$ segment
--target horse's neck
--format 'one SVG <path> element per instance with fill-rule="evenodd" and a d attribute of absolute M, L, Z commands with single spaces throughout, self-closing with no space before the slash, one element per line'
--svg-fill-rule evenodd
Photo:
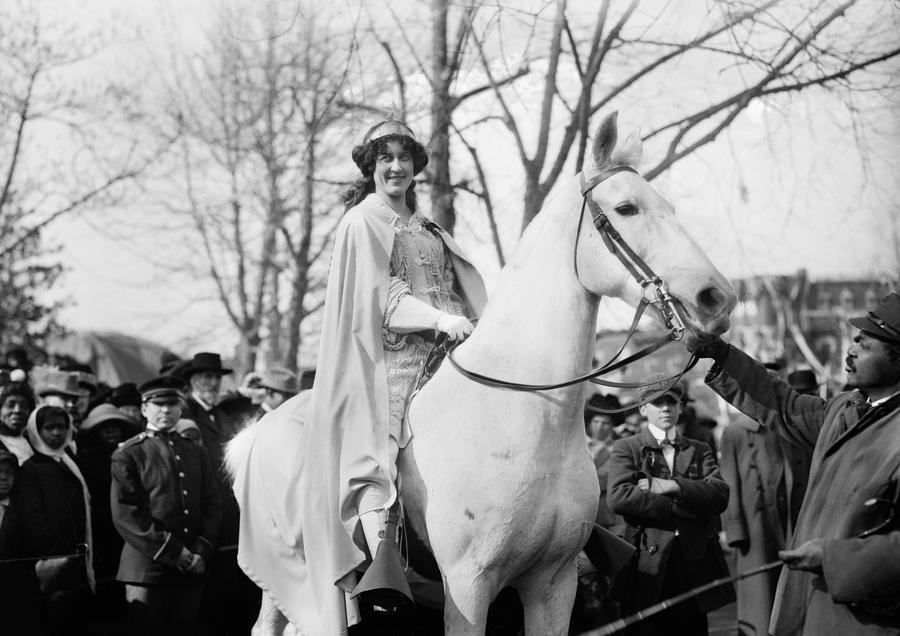
<path fill-rule="evenodd" d="M 564 192 L 552 200 L 529 226 L 491 293 L 489 303 L 471 339 L 472 345 L 466 356 L 481 368 L 497 371 L 514 371 L 517 378 L 539 382 L 567 377 L 583 371 L 589 362 L 593 350 L 598 298 L 586 292 L 578 280 L 574 270 L 575 247 L 581 201 L 576 189 L 566 188 Z"/>

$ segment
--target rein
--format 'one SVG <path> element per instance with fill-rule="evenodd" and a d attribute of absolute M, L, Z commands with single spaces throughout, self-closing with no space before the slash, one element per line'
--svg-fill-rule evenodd
<path fill-rule="evenodd" d="M 603 365 L 583 375 L 562 382 L 547 384 L 532 384 L 507 381 L 476 373 L 462 367 L 453 357 L 453 352 L 460 342 L 447 347 L 448 340 L 444 338 L 438 346 L 446 347 L 446 357 L 454 368 L 465 377 L 481 384 L 503 389 L 521 391 L 540 391 L 558 389 L 589 381 L 595 384 L 617 388 L 638 388 L 650 385 L 646 383 L 630 382 L 614 382 L 598 378 L 647 356 L 669 343 L 682 338 L 685 330 L 684 321 L 664 279 L 658 276 L 628 244 L 615 229 L 599 205 L 588 196 L 591 190 L 616 173 L 627 171 L 637 174 L 636 170 L 628 166 L 619 166 L 609 170 L 597 172 L 587 177 L 584 172 L 579 173 L 580 187 L 583 199 L 575 245 L 575 271 L 577 277 L 577 247 L 586 205 L 591 213 L 594 225 L 610 252 L 615 255 L 642 289 L 642 296 L 623 344 L 612 358 Z M 628 357 L 618 360 L 635 333 L 643 313 L 649 305 L 654 306 L 669 330 L 668 334 Z M 672 383 L 659 394 L 650 396 L 638 404 L 618 409 L 597 409 L 603 413 L 621 413 L 650 402 L 666 392 L 680 380 L 683 375 L 695 366 L 699 359 L 696 355 L 692 355 L 685 367 L 678 373 L 663 380 Z M 656 300 L 648 300 L 646 291 L 651 286 L 655 288 Z"/>

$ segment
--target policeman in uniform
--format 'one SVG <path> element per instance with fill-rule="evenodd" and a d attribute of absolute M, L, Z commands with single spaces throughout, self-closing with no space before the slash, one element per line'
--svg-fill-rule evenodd
<path fill-rule="evenodd" d="M 204 572 L 214 553 L 222 514 L 220 496 L 208 455 L 200 445 L 174 431 L 181 414 L 186 387 L 181 379 L 174 376 L 162 376 L 141 385 L 142 413 L 147 422 L 146 431 L 124 442 L 113 454 L 111 462 L 112 479 L 111 498 L 113 521 L 124 542 L 117 579 L 125 584 L 125 593 L 136 625 L 146 634 L 194 634 L 197 627 L 196 623 L 204 586 Z"/>

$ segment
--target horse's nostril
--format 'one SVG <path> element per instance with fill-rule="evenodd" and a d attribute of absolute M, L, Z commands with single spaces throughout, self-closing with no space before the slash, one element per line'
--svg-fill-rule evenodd
<path fill-rule="evenodd" d="M 707 287 L 697 294 L 697 306 L 710 314 L 714 315 L 721 311 L 727 301 L 726 295 L 716 287 Z"/>

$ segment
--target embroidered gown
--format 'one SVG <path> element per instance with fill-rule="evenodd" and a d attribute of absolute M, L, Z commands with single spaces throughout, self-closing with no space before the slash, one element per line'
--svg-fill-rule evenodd
<path fill-rule="evenodd" d="M 408 441 L 408 433 L 403 432 L 402 424 L 407 400 L 417 376 L 433 345 L 435 332 L 431 330 L 402 334 L 390 331 L 388 324 L 401 298 L 407 293 L 445 313 L 470 316 L 459 292 L 453 268 L 444 243 L 438 235 L 436 226 L 416 212 L 405 224 L 399 217 L 394 220 L 395 236 L 389 265 L 391 280 L 384 321 L 383 338 L 390 410 L 390 434 L 402 449 Z"/>

